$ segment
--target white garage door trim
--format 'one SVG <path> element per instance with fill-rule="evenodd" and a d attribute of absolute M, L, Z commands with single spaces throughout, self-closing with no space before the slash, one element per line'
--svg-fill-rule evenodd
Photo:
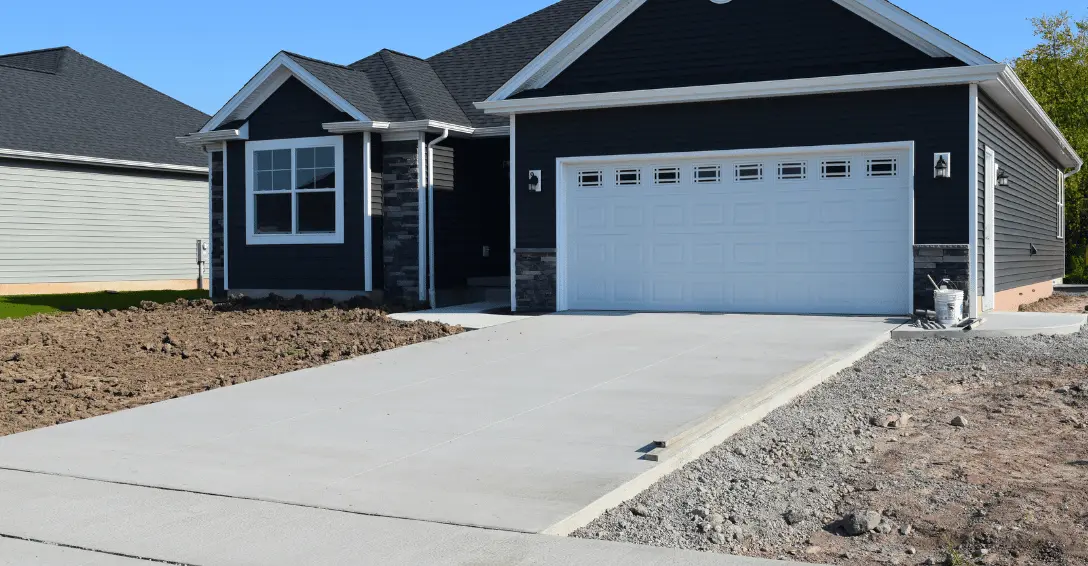
<path fill-rule="evenodd" d="M 914 261 L 913 245 L 915 241 L 915 143 L 910 141 L 883 143 L 812 146 L 693 152 L 587 156 L 560 158 L 556 159 L 556 197 L 557 311 L 569 310 L 568 289 L 568 263 L 569 257 L 567 247 L 568 236 L 567 215 L 567 168 L 592 164 L 606 165 L 615 163 L 642 162 L 676 159 L 731 159 L 741 157 L 763 157 L 788 154 L 793 155 L 828 153 L 852 153 L 894 151 L 906 151 L 908 156 L 906 167 L 908 188 L 907 237 L 908 246 L 902 252 L 907 265 L 907 295 L 905 305 L 913 305 L 914 287 L 913 283 Z"/>

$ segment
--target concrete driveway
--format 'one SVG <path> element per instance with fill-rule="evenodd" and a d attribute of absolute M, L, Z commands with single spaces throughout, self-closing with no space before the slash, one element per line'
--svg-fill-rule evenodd
<path fill-rule="evenodd" d="M 642 458 L 649 444 L 692 427 L 711 415 L 722 419 L 722 406 L 744 408 L 791 383 L 790 397 L 877 344 L 900 322 L 876 318 L 677 314 L 572 314 L 540 317 L 82 421 L 0 438 L 0 468 L 58 481 L 60 477 L 157 488 L 377 516 L 527 533 L 556 532 L 557 525 L 577 526 L 594 508 L 621 500 L 644 479 L 676 467 L 676 462 L 653 463 Z M 18 527 L 18 514 L 6 513 L 0 531 Z M 4 505 L 8 510 L 33 501 L 7 496 Z M 36 541 L 31 524 L 22 535 Z"/>

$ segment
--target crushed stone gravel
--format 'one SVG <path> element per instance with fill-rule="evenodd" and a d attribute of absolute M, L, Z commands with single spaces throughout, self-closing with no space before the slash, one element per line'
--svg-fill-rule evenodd
<path fill-rule="evenodd" d="M 828 381 L 665 478 L 629 502 L 611 510 L 571 536 L 819 563 L 854 564 L 967 564 L 982 555 L 986 564 L 1088 564 L 1088 350 L 1088 331 L 1074 336 L 890 342 Z M 955 418 L 968 426 L 951 426 Z"/>

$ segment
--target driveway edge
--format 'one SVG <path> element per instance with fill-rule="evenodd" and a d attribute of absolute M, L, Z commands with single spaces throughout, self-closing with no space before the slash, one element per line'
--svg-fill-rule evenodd
<path fill-rule="evenodd" d="M 774 410 L 789 403 L 843 370 L 849 367 L 891 339 L 891 330 L 881 333 L 879 337 L 865 344 L 850 354 L 838 357 L 830 357 L 785 375 L 779 381 L 785 381 L 785 387 L 766 389 L 756 394 L 722 407 L 707 417 L 708 421 L 715 421 L 712 426 L 699 426 L 710 429 L 666 458 L 662 458 L 654 467 L 616 488 L 575 513 L 543 530 L 540 534 L 565 536 L 587 525 L 607 511 L 633 498 L 664 477 L 700 457 L 739 431 L 760 421 Z M 731 408 L 741 409 L 740 413 L 732 413 Z"/>

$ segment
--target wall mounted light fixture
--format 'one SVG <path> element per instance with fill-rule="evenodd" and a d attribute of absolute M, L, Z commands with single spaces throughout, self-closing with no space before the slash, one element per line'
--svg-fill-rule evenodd
<path fill-rule="evenodd" d="M 530 192 L 541 192 L 541 170 L 531 170 L 529 176 L 528 183 Z"/>
<path fill-rule="evenodd" d="M 950 153 L 936 153 L 934 156 L 934 178 L 951 178 L 950 159 Z"/>
<path fill-rule="evenodd" d="M 1009 186 L 1010 178 L 1008 174 L 1003 170 L 999 170 L 997 178 L 997 185 L 1003 187 Z"/>

